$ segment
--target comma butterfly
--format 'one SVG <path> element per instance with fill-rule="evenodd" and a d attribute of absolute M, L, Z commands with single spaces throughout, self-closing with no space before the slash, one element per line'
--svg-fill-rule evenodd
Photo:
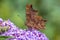
<path fill-rule="evenodd" d="M 39 30 L 40 29 L 44 29 L 45 28 L 45 24 L 46 20 L 45 20 L 40 16 L 38 16 L 38 11 L 33 9 L 32 6 L 33 5 L 26 5 L 26 26 L 29 28 L 33 28 Z"/>

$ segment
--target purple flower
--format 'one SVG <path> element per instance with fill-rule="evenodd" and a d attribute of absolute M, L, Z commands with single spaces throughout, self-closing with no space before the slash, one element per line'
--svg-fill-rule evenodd
<path fill-rule="evenodd" d="M 5 36 L 12 36 L 14 38 L 9 38 L 6 40 L 48 40 L 48 39 L 45 34 L 44 34 L 37 30 L 33 29 L 32 30 L 28 29 L 23 29 L 25 30 L 20 29 L 16 26 L 9 20 L 5 21 L 1 20 L 1 17 L 0 19 L 1 25 L 0 26 L 5 27 L 5 26 L 9 26 L 9 27 L 8 31 L 5 32 L 0 35 Z"/>

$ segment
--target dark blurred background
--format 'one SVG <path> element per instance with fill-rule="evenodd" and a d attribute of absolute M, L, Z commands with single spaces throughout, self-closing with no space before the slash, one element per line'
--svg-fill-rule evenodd
<path fill-rule="evenodd" d="M 32 4 L 34 9 L 38 10 L 39 11 L 39 15 L 40 15 L 45 19 L 47 19 L 46 25 L 46 29 L 42 30 L 41 31 L 46 34 L 49 39 L 50 40 L 60 40 L 60 0 L 0 0 L 0 18 L 3 18 L 5 20 L 10 19 L 14 24 L 20 28 L 24 29 L 28 27 L 25 26 L 25 20 L 26 22 L 25 18 L 26 20 L 25 16 L 26 17 L 25 13 L 26 15 L 26 9 L 25 11 L 26 5 L 27 4 Z M 0 37 L 0 40 L 3 40 L 7 37 Z"/>

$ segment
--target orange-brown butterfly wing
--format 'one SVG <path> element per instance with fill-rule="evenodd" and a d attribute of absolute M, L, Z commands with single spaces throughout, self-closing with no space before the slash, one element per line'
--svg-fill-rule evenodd
<path fill-rule="evenodd" d="M 45 26 L 45 21 L 47 20 L 42 20 L 44 19 L 40 16 L 38 16 L 38 11 L 33 9 L 32 6 L 33 5 L 26 5 L 26 24 L 28 28 L 41 29 L 43 29 Z"/>

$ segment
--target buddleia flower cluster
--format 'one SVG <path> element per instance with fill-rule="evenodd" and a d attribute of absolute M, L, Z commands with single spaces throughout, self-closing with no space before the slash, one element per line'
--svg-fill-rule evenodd
<path fill-rule="evenodd" d="M 3 20 L 1 17 L 0 19 L 0 28 L 1 26 L 0 30 L 1 28 L 0 32 L 0 36 L 11 36 L 13 38 L 8 38 L 5 40 L 48 40 L 48 39 L 45 34 L 44 34 L 37 30 L 33 29 L 23 29 L 25 30 L 21 29 L 20 29 L 15 25 L 8 19 L 9 20 Z M 3 31 L 2 32 L 1 34 L 1 29 L 2 31 L 4 27 L 5 28 L 6 28 L 3 33 Z"/>

